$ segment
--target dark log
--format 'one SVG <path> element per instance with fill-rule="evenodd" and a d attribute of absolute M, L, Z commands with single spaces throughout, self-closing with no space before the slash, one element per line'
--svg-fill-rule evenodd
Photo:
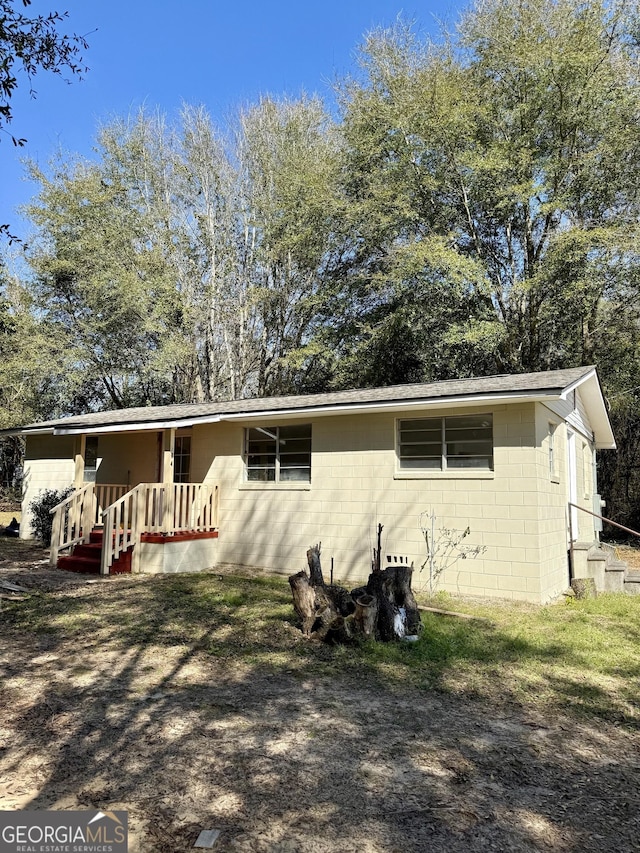
<path fill-rule="evenodd" d="M 413 570 L 411 566 L 400 564 L 389 566 L 383 570 L 371 573 L 367 586 L 367 592 L 376 598 L 378 603 L 378 610 L 376 624 L 376 636 L 384 642 L 388 642 L 398 638 L 404 633 L 412 635 L 417 634 L 421 628 L 420 615 L 417 604 L 411 588 L 411 581 Z M 405 612 L 403 631 L 397 632 L 396 618 L 402 607 Z"/>
<path fill-rule="evenodd" d="M 367 593 L 377 600 L 377 613 L 375 631 L 375 638 L 385 642 L 389 642 L 395 639 L 394 623 L 395 609 L 393 586 L 393 578 L 388 569 L 372 571 L 367 586 Z"/>
<path fill-rule="evenodd" d="M 309 548 L 307 552 L 307 557 L 310 573 L 310 582 L 312 586 L 324 586 L 324 581 L 320 561 L 321 543 L 318 544 Z"/>
<path fill-rule="evenodd" d="M 309 578 L 305 571 L 301 571 L 296 574 L 289 577 L 289 582 L 291 587 L 293 600 L 294 609 L 302 621 L 302 631 L 305 636 L 310 636 L 316 617 L 316 593 L 314 588 L 310 586 Z"/>
<path fill-rule="evenodd" d="M 411 635 L 417 634 L 422 628 L 419 609 L 411 588 L 411 583 L 413 571 L 413 567 L 408 565 L 399 565 L 393 567 L 395 575 L 394 588 L 394 593 L 397 606 L 404 607 L 406 614 L 406 634 Z"/>
<path fill-rule="evenodd" d="M 346 617 L 354 613 L 356 606 L 352 593 L 343 587 L 334 584 L 323 587 L 324 593 L 329 597 L 337 613 L 344 617 Z"/>

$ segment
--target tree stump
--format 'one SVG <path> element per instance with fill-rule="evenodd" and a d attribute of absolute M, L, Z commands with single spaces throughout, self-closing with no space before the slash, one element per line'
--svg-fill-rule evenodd
<path fill-rule="evenodd" d="M 385 570 L 375 568 L 370 575 L 366 587 L 358 587 L 350 592 L 340 585 L 324 583 L 320 560 L 320 544 L 307 550 L 308 574 L 305 569 L 289 578 L 295 610 L 302 622 L 302 631 L 305 636 L 332 642 L 347 642 L 356 638 L 373 638 L 386 642 L 397 640 L 407 635 L 416 635 L 421 629 L 420 613 L 411 588 L 412 567 L 404 564 L 388 566 Z"/>

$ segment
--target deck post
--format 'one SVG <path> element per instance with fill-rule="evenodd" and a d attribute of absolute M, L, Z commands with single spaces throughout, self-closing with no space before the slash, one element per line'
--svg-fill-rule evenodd
<path fill-rule="evenodd" d="M 83 434 L 76 437 L 74 442 L 75 446 L 74 471 L 74 487 L 77 489 L 81 488 L 84 484 L 85 455 L 86 451 L 86 435 Z"/>
<path fill-rule="evenodd" d="M 59 549 L 61 539 L 62 521 L 64 509 L 58 508 L 53 516 L 52 531 L 50 547 L 50 555 L 49 564 L 55 567 L 57 564 Z"/>
<path fill-rule="evenodd" d="M 162 465 L 161 476 L 160 478 L 162 483 L 169 484 L 173 483 L 174 477 L 174 462 L 175 436 L 176 432 L 175 428 L 171 428 L 163 430 L 162 456 L 161 457 Z"/>

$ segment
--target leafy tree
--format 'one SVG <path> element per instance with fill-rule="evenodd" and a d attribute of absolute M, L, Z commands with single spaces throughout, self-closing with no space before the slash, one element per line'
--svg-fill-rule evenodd
<path fill-rule="evenodd" d="M 414 336 L 414 356 L 421 360 L 424 377 L 538 369 L 593 361 L 602 345 L 604 318 L 611 306 L 625 306 L 638 264 L 637 233 L 640 150 L 638 55 L 632 4 L 571 0 L 484 0 L 462 19 L 457 38 L 437 45 L 420 43 L 405 25 L 370 35 L 361 54 L 364 78 L 345 82 L 341 93 L 349 161 L 346 186 L 349 202 L 345 221 L 353 247 L 339 274 L 351 282 L 343 303 L 346 318 L 372 330 L 364 339 L 365 349 L 384 327 L 383 317 L 401 307 Z"/>
<path fill-rule="evenodd" d="M 79 397 L 80 384 L 73 388 L 73 374 L 66 368 L 64 347 L 46 323 L 37 317 L 31 297 L 19 281 L 0 265 L 0 363 L 2 367 L 0 374 L 0 429 L 9 428 L 64 412 L 60 407 L 76 394 L 75 406 L 84 406 L 88 402 Z M 22 441 L 19 437 L 0 438 L 0 490 L 11 490 L 16 486 L 22 459 Z"/>
<path fill-rule="evenodd" d="M 237 148 L 243 199 L 249 230 L 255 236 L 251 251 L 252 281 L 251 300 L 255 311 L 258 361 L 254 389 L 259 395 L 290 392 L 296 388 L 310 368 L 311 339 L 322 298 L 322 284 L 330 252 L 338 186 L 340 154 L 337 138 L 322 105 L 317 99 L 277 102 L 267 99 L 241 114 Z"/>
<path fill-rule="evenodd" d="M 156 206 L 145 207 L 144 188 L 126 180 L 109 153 L 101 165 L 76 160 L 59 162 L 50 177 L 32 165 L 32 176 L 42 184 L 38 198 L 28 207 L 31 218 L 41 229 L 43 239 L 36 239 L 30 251 L 30 263 L 36 276 L 32 287 L 39 307 L 58 339 L 65 342 L 68 365 L 94 387 L 94 396 L 112 407 L 174 401 L 172 366 L 166 363 L 180 315 L 180 306 L 165 253 L 165 243 L 157 238 Z"/>
<path fill-rule="evenodd" d="M 326 132 L 326 114 L 317 100 L 265 101 L 240 115 L 234 135 L 218 133 L 203 110 L 185 107 L 180 124 L 168 127 L 163 117 L 141 113 L 132 121 L 116 120 L 100 130 L 97 162 L 65 157 L 52 163 L 48 173 L 31 164 L 31 176 L 40 183 L 40 192 L 27 212 L 40 231 L 28 255 L 35 277 L 31 287 L 42 314 L 66 343 L 69 364 L 94 387 L 96 399 L 113 406 L 237 397 L 254 392 L 267 393 L 290 388 L 305 366 L 302 351 L 310 337 L 325 250 L 336 145 Z"/>
<path fill-rule="evenodd" d="M 73 75 L 79 76 L 87 70 L 83 65 L 81 52 L 89 46 L 84 37 L 59 32 L 59 25 L 63 23 L 68 14 L 53 11 L 47 15 L 27 16 L 19 7 L 26 9 L 31 5 L 31 0 L 0 0 L 0 130 L 6 131 L 6 127 L 13 119 L 11 99 L 18 85 L 17 74 L 21 71 L 27 76 L 32 97 L 37 93 L 33 88 L 33 78 L 41 69 L 61 75 L 65 69 Z M 11 136 L 14 145 L 22 146 L 27 140 Z"/>
<path fill-rule="evenodd" d="M 22 11 L 31 5 L 31 0 L 0 0 L 0 132 L 8 134 L 15 146 L 24 146 L 26 139 L 14 136 L 6 128 L 13 121 L 12 97 L 18 85 L 18 75 L 21 71 L 26 75 L 32 97 L 37 96 L 33 86 L 33 79 L 40 70 L 61 74 L 66 70 L 72 75 L 81 76 L 86 70 L 80 53 L 89 47 L 84 37 L 59 32 L 59 27 L 67 17 L 67 13 L 51 12 L 47 15 L 28 16 Z M 12 241 L 18 239 L 9 231 L 9 225 L 0 223 L 0 236 L 5 235 Z"/>

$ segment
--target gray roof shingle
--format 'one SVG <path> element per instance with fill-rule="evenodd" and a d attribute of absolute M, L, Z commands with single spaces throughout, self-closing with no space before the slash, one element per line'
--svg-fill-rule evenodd
<path fill-rule="evenodd" d="M 46 430 L 112 427 L 134 428 L 138 425 L 154 423 L 191 420 L 196 421 L 231 415 L 254 414 L 262 412 L 291 412 L 345 407 L 381 403 L 386 404 L 442 400 L 450 398 L 502 395 L 508 396 L 558 394 L 593 370 L 593 366 L 524 374 L 508 374 L 416 384 L 410 384 L 305 395 L 242 399 L 232 401 L 131 408 L 78 415 L 28 425 L 20 429 L 0 431 L 0 433 L 40 431 Z"/>

